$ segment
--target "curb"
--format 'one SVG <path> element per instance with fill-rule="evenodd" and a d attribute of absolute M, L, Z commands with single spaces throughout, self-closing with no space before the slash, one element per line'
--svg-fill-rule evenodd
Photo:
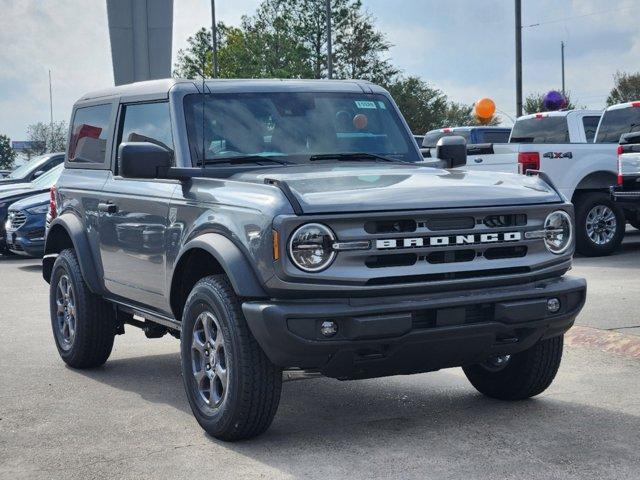
<path fill-rule="evenodd" d="M 565 344 L 569 346 L 596 348 L 603 351 L 633 358 L 640 359 L 640 336 L 630 335 L 623 334 L 615 331 L 602 330 L 594 328 L 581 326 L 575 326 L 565 334 Z"/>

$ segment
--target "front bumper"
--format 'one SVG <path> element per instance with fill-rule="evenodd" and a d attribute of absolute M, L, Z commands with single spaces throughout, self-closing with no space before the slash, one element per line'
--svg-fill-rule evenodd
<path fill-rule="evenodd" d="M 21 255 L 35 257 L 41 257 L 44 253 L 45 240 L 44 237 L 44 223 L 41 218 L 33 216 L 28 216 L 26 221 L 23 225 L 16 229 L 6 228 L 5 237 L 6 248 L 12 252 Z"/>
<path fill-rule="evenodd" d="M 423 372 L 476 363 L 494 355 L 513 354 L 527 349 L 540 340 L 562 334 L 570 328 L 585 302 L 586 284 L 584 279 L 566 276 L 522 285 L 422 295 L 322 300 L 252 301 L 243 303 L 242 309 L 253 334 L 271 361 L 280 366 L 320 370 L 326 376 L 344 379 L 363 378 Z M 319 327 L 327 319 L 338 324 L 338 332 L 333 338 L 323 338 Z M 557 313 L 550 313 L 547 308 L 548 298 L 559 298 L 561 307 Z"/>

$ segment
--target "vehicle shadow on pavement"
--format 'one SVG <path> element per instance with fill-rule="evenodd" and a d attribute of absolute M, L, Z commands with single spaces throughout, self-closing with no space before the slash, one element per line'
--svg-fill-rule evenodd
<path fill-rule="evenodd" d="M 402 471 L 401 478 L 424 478 L 425 467 L 437 478 L 462 478 L 465 471 L 470 478 L 501 478 L 509 472 L 520 471 L 520 478 L 540 478 L 541 468 L 549 474 L 549 478 L 590 478 L 617 473 L 617 478 L 631 478 L 640 464 L 637 452 L 637 433 L 640 429 L 640 417 L 587 405 L 585 393 L 574 392 L 575 385 L 557 389 L 554 398 L 546 394 L 532 400 L 510 403 L 489 399 L 477 394 L 458 370 L 446 370 L 439 373 L 345 382 L 325 378 L 284 382 L 280 408 L 270 429 L 260 437 L 249 441 L 230 444 L 218 441 L 202 433 L 202 441 L 193 446 L 196 450 L 182 455 L 206 455 L 209 450 L 230 450 L 295 477 L 328 478 L 361 478 L 365 472 L 371 472 L 370 479 Z M 134 392 L 148 402 L 167 405 L 190 415 L 180 376 L 178 353 L 117 359 L 107 363 L 103 369 L 79 372 L 86 377 L 122 390 Z M 168 440 L 167 449 L 178 448 Z M 584 477 L 578 472 L 591 472 Z M 192 429 L 199 428 L 194 420 Z M 559 396 L 573 401 L 559 400 Z"/>

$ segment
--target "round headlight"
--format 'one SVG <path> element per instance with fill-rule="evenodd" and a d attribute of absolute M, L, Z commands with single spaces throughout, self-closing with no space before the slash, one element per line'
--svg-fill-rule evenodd
<path fill-rule="evenodd" d="M 544 225 L 545 233 L 544 241 L 546 246 L 549 251 L 555 254 L 563 254 L 571 245 L 573 233 L 573 228 L 571 218 L 565 211 L 558 210 L 551 213 L 546 217 Z"/>
<path fill-rule="evenodd" d="M 315 223 L 310 223 L 301 226 L 293 233 L 289 241 L 288 249 L 290 258 L 295 265 L 300 269 L 307 272 L 318 272 L 328 267 L 334 259 L 336 254 L 332 245 L 335 240 L 335 236 L 331 230 L 324 225 Z"/>

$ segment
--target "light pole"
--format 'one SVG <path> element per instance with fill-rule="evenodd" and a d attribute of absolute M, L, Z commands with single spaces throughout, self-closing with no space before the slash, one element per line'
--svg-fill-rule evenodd
<path fill-rule="evenodd" d="M 211 0 L 212 27 L 212 77 L 217 79 L 218 73 L 217 47 L 217 29 L 215 11 L 215 0 Z"/>
<path fill-rule="evenodd" d="M 516 68 L 516 112 L 518 118 L 522 115 L 523 104 L 522 99 L 522 30 L 521 7 L 521 0 L 515 0 L 515 46 L 516 50 L 515 54 Z"/>
<path fill-rule="evenodd" d="M 326 0 L 327 34 L 327 58 L 328 78 L 331 79 L 333 75 L 332 48 L 332 30 L 331 7 L 331 0 Z"/>
<path fill-rule="evenodd" d="M 565 45 L 564 41 L 561 41 L 561 60 L 562 80 L 562 93 L 565 98 L 566 98 L 565 89 L 565 62 L 564 55 Z"/>

